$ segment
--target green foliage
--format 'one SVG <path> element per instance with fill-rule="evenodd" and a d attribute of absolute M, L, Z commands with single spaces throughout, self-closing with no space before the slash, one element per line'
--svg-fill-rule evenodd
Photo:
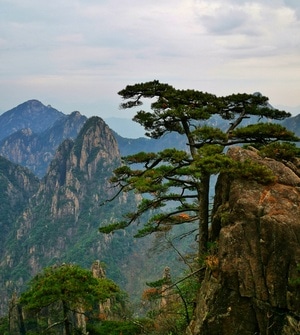
<path fill-rule="evenodd" d="M 224 142 L 225 143 L 227 139 L 227 134 L 220 129 L 206 125 L 202 126 L 200 126 L 195 129 L 192 133 L 195 138 L 196 141 L 199 142 L 201 141 L 204 144 L 210 144 L 211 140 L 213 139 L 216 141 Z"/>
<path fill-rule="evenodd" d="M 182 316 L 181 319 L 181 327 L 182 329 L 186 328 L 188 320 L 189 321 L 190 321 L 193 315 L 198 293 L 200 288 L 199 278 L 195 275 L 194 276 L 190 276 L 184 280 L 179 283 L 176 287 L 181 296 L 182 302 L 178 311 Z"/>
<path fill-rule="evenodd" d="M 168 279 L 167 278 L 163 278 L 156 281 L 152 282 L 147 282 L 146 285 L 153 288 L 161 287 L 166 284 L 168 283 Z"/>
<path fill-rule="evenodd" d="M 6 317 L 1 317 L 0 320 L 0 334 L 3 335 L 9 335 L 9 321 L 8 317 L 4 316 Z"/>
<path fill-rule="evenodd" d="M 272 158 L 276 160 L 283 161 L 290 161 L 294 159 L 296 157 L 300 157 L 300 148 L 297 147 L 294 143 L 284 142 L 275 142 L 262 147 L 259 152 L 261 156 L 266 157 Z"/>
<path fill-rule="evenodd" d="M 110 224 L 109 224 L 99 228 L 99 232 L 106 234 L 108 234 L 118 229 L 123 229 L 127 227 L 128 226 L 128 222 L 124 221 L 119 222 Z"/>
<path fill-rule="evenodd" d="M 48 320 L 50 318 L 54 325 L 64 324 L 66 335 L 70 334 L 70 325 L 73 322 L 69 318 L 69 313 L 87 311 L 92 310 L 94 305 L 115 295 L 119 290 L 117 286 L 111 280 L 104 278 L 94 278 L 90 270 L 86 270 L 76 265 L 68 264 L 46 268 L 43 272 L 34 277 L 29 284 L 29 289 L 21 295 L 20 302 L 24 309 L 41 315 L 37 320 L 37 327 L 42 330 L 51 327 L 41 316 L 46 314 Z"/>
<path fill-rule="evenodd" d="M 295 273 L 291 278 L 290 277 L 288 282 L 291 287 L 295 289 L 299 290 L 300 286 L 300 264 L 297 264 L 297 266 L 295 270 Z"/>
<path fill-rule="evenodd" d="M 111 280 L 104 278 L 93 278 L 91 271 L 83 269 L 76 265 L 68 264 L 64 264 L 60 266 L 55 266 L 44 269 L 44 271 L 33 278 L 29 284 L 29 290 L 23 293 L 20 300 L 21 304 L 23 304 L 25 308 L 31 310 L 40 309 L 60 301 L 67 302 L 69 309 L 75 309 L 79 306 L 89 309 L 96 301 L 104 301 L 118 291 L 117 287 Z"/>
<path fill-rule="evenodd" d="M 235 162 L 234 167 L 235 168 L 228 169 L 228 173 L 233 175 L 231 176 L 236 178 L 238 177 L 253 181 L 255 181 L 259 183 L 267 185 L 275 182 L 276 178 L 273 173 L 272 170 L 265 166 L 250 160 L 246 160 L 243 162 Z"/>
<path fill-rule="evenodd" d="M 284 127 L 278 124 L 266 123 L 258 123 L 256 124 L 251 124 L 245 127 L 236 128 L 230 135 L 233 141 L 236 139 L 240 143 L 252 143 L 265 144 L 271 143 L 275 141 L 298 141 L 299 139 L 294 133 L 288 130 Z"/>
<path fill-rule="evenodd" d="M 201 176 L 207 174 L 212 175 L 220 173 L 228 170 L 233 168 L 235 163 L 234 161 L 223 153 L 223 148 L 219 145 L 215 145 L 204 144 L 197 152 L 197 156 L 196 154 L 193 161 L 190 165 L 190 171 L 197 177 L 201 178 Z"/>
<path fill-rule="evenodd" d="M 123 228 L 132 223 L 142 219 L 146 212 L 150 212 L 150 217 L 136 236 L 144 236 L 150 233 L 167 230 L 174 225 L 199 221 L 199 253 L 206 252 L 208 240 L 209 210 L 209 186 L 211 176 L 221 172 L 267 184 L 274 181 L 274 177 L 268 169 L 248 161 L 241 163 L 235 162 L 224 154 L 226 148 L 233 145 L 252 144 L 263 146 L 280 141 L 297 141 L 299 138 L 279 124 L 255 122 L 245 126 L 242 121 L 255 117 L 259 120 L 263 118 L 281 120 L 291 114 L 269 107 L 268 98 L 259 94 L 234 94 L 224 97 L 218 97 L 212 94 L 193 90 L 179 90 L 155 80 L 150 82 L 129 85 L 123 90 L 119 92 L 120 96 L 127 101 L 121 104 L 121 108 L 129 108 L 143 105 L 143 99 L 152 98 L 151 112 L 141 110 L 137 112 L 133 120 L 141 124 L 150 138 L 159 138 L 168 133 L 177 133 L 186 139 L 187 150 L 178 150 L 172 147 L 157 153 L 138 153 L 124 158 L 124 165 L 116 170 L 111 181 L 119 188 L 119 192 L 127 192 L 132 190 L 144 196 L 136 210 L 128 213 L 120 224 L 114 224 L 107 232 L 113 229 Z M 228 125 L 222 129 L 204 124 L 212 117 L 222 118 Z M 100 230 L 105 233 L 104 228 Z"/>

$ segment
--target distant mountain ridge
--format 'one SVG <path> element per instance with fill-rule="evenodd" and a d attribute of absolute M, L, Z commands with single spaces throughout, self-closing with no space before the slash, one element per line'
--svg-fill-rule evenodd
<path fill-rule="evenodd" d="M 28 168 L 37 176 L 41 178 L 45 175 L 48 167 L 55 154 L 56 150 L 63 140 L 68 139 L 75 139 L 81 129 L 87 120 L 87 117 L 82 115 L 77 111 L 70 114 L 66 115 L 49 106 L 45 106 L 40 102 L 36 100 L 30 100 L 0 115 L 0 155 L 10 160 L 10 161 Z M 128 138 L 120 136 L 117 132 L 113 130 L 114 135 L 117 140 L 121 156 L 125 156 L 140 151 L 158 151 L 168 147 L 174 145 L 184 148 L 185 144 L 180 136 L 176 134 L 171 134 L 159 140 L 155 140 L 143 137 L 137 138 Z M 117 121 L 118 126 L 124 125 L 124 119 Z M 127 120 L 126 127 L 131 123 L 136 126 L 133 121 Z"/>
<path fill-rule="evenodd" d="M 30 100 L 5 113 L 0 116 L 0 154 L 15 163 L 27 167 L 36 175 L 40 178 L 44 176 L 49 165 L 54 156 L 56 150 L 64 139 L 75 139 L 88 117 L 83 116 L 78 112 L 74 112 L 70 115 L 66 115 L 50 107 L 45 106 L 37 100 Z M 5 129 L 2 134 L 1 129 Z"/>
<path fill-rule="evenodd" d="M 300 114 L 293 117 L 291 117 L 287 119 L 283 120 L 282 125 L 286 127 L 288 129 L 292 131 L 299 137 L 300 137 Z"/>
<path fill-rule="evenodd" d="M 48 105 L 48 106 L 43 105 L 40 101 L 36 100 L 29 100 L 6 112 L 0 115 L 0 140 L 4 138 L 21 129 L 30 128 L 32 132 L 39 133 L 47 129 L 56 121 L 60 118 L 66 116 L 62 113 Z"/>
<path fill-rule="evenodd" d="M 81 128 L 87 120 L 87 117 L 82 115 L 78 111 L 67 115 L 50 106 L 46 106 L 37 100 L 29 100 L 6 112 L 0 115 L 0 154 L 13 162 L 28 168 L 40 178 L 44 176 L 49 165 L 54 156 L 55 151 L 63 140 L 68 138 L 75 139 Z M 156 152 L 169 147 L 175 147 L 184 149 L 186 144 L 181 136 L 177 134 L 169 134 L 158 140 L 155 140 L 144 137 L 135 138 L 139 135 L 144 134 L 141 126 L 128 119 L 115 118 L 107 118 L 107 121 L 110 125 L 117 140 L 121 156 L 125 156 L 140 151 L 152 151 Z M 280 123 L 300 136 L 300 114 L 281 121 Z M 214 116 L 209 122 L 214 126 L 218 126 L 222 129 L 222 120 Z M 127 131 L 133 137 L 125 137 L 118 134 L 122 128 L 126 127 L 131 128 Z"/>

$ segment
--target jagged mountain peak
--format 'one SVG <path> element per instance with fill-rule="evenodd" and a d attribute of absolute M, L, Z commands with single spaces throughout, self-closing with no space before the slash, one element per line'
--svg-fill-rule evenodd
<path fill-rule="evenodd" d="M 69 215 L 80 212 L 80 205 L 82 198 L 86 192 L 88 192 L 86 183 L 93 183 L 97 184 L 100 174 L 102 177 L 102 182 L 101 189 L 104 191 L 99 193 L 107 194 L 107 190 L 104 190 L 107 187 L 108 179 L 112 174 L 113 167 L 120 162 L 120 156 L 117 143 L 113 136 L 112 132 L 102 119 L 98 117 L 93 117 L 86 122 L 75 140 L 67 139 L 60 144 L 44 178 L 40 190 L 40 194 L 43 194 L 42 198 L 49 198 L 49 194 L 54 193 L 53 199 L 53 203 L 57 203 L 57 199 L 61 197 L 70 198 L 75 202 L 70 213 L 66 208 L 62 211 L 58 209 L 56 211 L 54 204 L 50 207 L 55 210 L 51 215 L 60 217 L 61 213 Z"/>
<path fill-rule="evenodd" d="M 75 117 L 81 116 L 81 113 L 78 111 L 74 111 L 69 115 Z"/>
<path fill-rule="evenodd" d="M 120 157 L 118 146 L 117 142 L 111 130 L 103 120 L 99 117 L 93 117 L 89 118 L 82 128 L 75 142 L 74 147 L 74 159 L 77 158 L 77 164 L 80 169 L 87 169 L 89 177 L 91 177 L 91 175 L 97 168 L 98 163 L 101 158 L 105 160 L 107 165 L 111 163 L 115 158 L 119 159 Z"/>

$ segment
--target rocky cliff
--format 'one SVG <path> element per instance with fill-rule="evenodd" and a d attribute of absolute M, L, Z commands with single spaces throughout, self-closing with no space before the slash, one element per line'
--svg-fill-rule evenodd
<path fill-rule="evenodd" d="M 96 233 L 102 217 L 108 219 L 109 215 L 103 215 L 104 209 L 100 208 L 99 203 L 103 197 L 108 196 L 108 181 L 113 169 L 120 160 L 116 142 L 105 123 L 99 118 L 92 118 L 86 125 L 76 141 L 67 140 L 61 144 L 50 166 L 49 171 L 42 181 L 34 185 L 31 182 L 31 199 L 19 212 L 19 216 L 15 215 L 15 224 L 7 230 L 7 238 L 2 240 L 1 275 L 1 307 L 4 308 L 13 289 L 19 291 L 27 280 L 47 265 L 58 261 L 70 259 L 75 262 L 76 257 L 72 252 L 76 250 L 75 254 L 80 256 L 82 261 L 84 250 L 88 239 L 90 251 L 84 251 L 87 255 L 84 263 L 89 262 L 96 249 L 100 240 Z M 27 180 L 19 174 L 17 178 L 25 182 Z M 104 244 L 97 247 L 104 248 Z M 22 190 L 26 188 L 24 184 Z"/>
<path fill-rule="evenodd" d="M 133 296 L 139 297 L 147 278 L 155 278 L 157 271 L 165 265 L 163 259 L 158 255 L 149 260 L 147 252 L 152 240 L 143 240 L 135 241 L 133 237 L 137 229 L 135 225 L 125 232 L 121 231 L 108 235 L 102 235 L 97 231 L 101 224 L 107 224 L 119 220 L 128 209 L 136 206 L 136 200 L 134 195 L 124 195 L 113 202 L 104 202 L 115 194 L 109 182 L 113 170 L 120 165 L 121 160 L 117 143 L 112 132 L 102 119 L 97 117 L 91 117 L 84 125 L 75 140 L 67 139 L 59 147 L 44 178 L 39 180 L 35 178 L 37 184 L 28 198 L 26 204 L 16 212 L 15 220 L 7 230 L 7 235 L 1 240 L 3 252 L 0 259 L 1 270 L 0 275 L 0 315 L 6 314 L 9 300 L 14 292 L 20 293 L 25 287 L 26 282 L 45 267 L 64 262 L 69 263 L 73 262 L 87 269 L 96 258 L 107 264 L 107 275 Z M 155 268 L 148 266 L 148 262 L 157 264 Z"/>
<path fill-rule="evenodd" d="M 22 212 L 28 205 L 30 197 L 38 190 L 39 182 L 38 178 L 36 177 L 27 169 L 12 163 L 3 157 L 0 156 L 0 228 L 1 232 L 0 245 L 0 258 L 1 260 L 4 250 L 4 242 L 12 229 L 14 222 Z"/>
<path fill-rule="evenodd" d="M 215 253 L 208 256 L 206 262 L 208 267 L 199 293 L 196 313 L 196 317 L 189 330 L 189 334 L 206 335 L 238 334 L 243 335 L 300 334 L 300 328 L 300 221 L 300 191 L 299 164 L 296 160 L 295 164 L 280 162 L 259 156 L 257 152 L 238 148 L 229 149 L 228 155 L 239 161 L 250 159 L 270 168 L 276 177 L 276 182 L 271 185 L 263 185 L 251 180 L 235 178 L 230 178 L 226 175 L 221 175 L 217 183 L 212 225 L 212 235 L 218 247 Z"/>
<path fill-rule="evenodd" d="M 31 115 L 28 111 L 32 104 L 28 104 L 22 107 L 27 111 L 27 121 L 21 124 L 14 120 L 15 113 L 11 112 L 10 111 L 12 120 L 11 123 L 16 125 L 10 130 L 13 131 L 0 141 L 0 154 L 16 164 L 19 164 L 28 168 L 37 176 L 41 178 L 45 175 L 48 167 L 53 158 L 58 147 L 65 139 L 75 139 L 87 119 L 78 112 L 74 112 L 68 116 L 61 113 L 59 118 L 54 118 L 58 114 L 54 114 L 52 122 L 50 122 L 42 128 L 42 124 L 39 128 L 36 125 L 38 116 L 36 115 L 34 120 L 29 120 L 28 114 Z M 27 125 L 27 128 L 22 128 L 13 132 L 16 128 Z M 40 120 L 44 119 L 43 113 L 40 114 Z M 0 116 L 0 122 L 1 120 L 2 116 Z M 25 111 L 21 114 L 24 115 Z"/>

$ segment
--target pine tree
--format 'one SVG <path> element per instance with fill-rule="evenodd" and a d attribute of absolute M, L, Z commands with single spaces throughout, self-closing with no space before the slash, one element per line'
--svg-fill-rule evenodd
<path fill-rule="evenodd" d="M 21 295 L 20 302 L 22 306 L 25 310 L 32 311 L 38 316 L 43 314 L 44 309 L 47 308 L 47 320 L 51 320 L 50 324 L 46 324 L 41 331 L 49 330 L 58 326 L 63 325 L 66 335 L 72 334 L 72 328 L 74 327 L 72 315 L 75 313 L 84 313 L 84 311 L 88 311 L 97 303 L 105 301 L 119 291 L 117 285 L 107 278 L 97 278 L 93 277 L 92 272 L 84 269 L 76 265 L 70 264 L 62 264 L 64 265 L 45 268 L 43 272 L 35 276 L 29 284 L 29 289 Z"/>
<path fill-rule="evenodd" d="M 199 256 L 207 251 L 208 241 L 209 213 L 209 193 L 211 176 L 220 172 L 235 173 L 239 171 L 240 175 L 250 176 L 266 183 L 273 180 L 270 172 L 266 169 L 249 162 L 243 164 L 234 162 L 223 153 L 227 147 L 234 145 L 249 144 L 261 147 L 280 141 L 290 142 L 299 140 L 294 134 L 279 124 L 269 122 L 269 120 L 281 120 L 291 115 L 287 112 L 272 108 L 268 102 L 268 98 L 258 93 L 252 94 L 237 94 L 221 97 L 195 90 L 180 90 L 156 80 L 149 82 L 131 85 L 120 91 L 119 95 L 126 101 L 121 104 L 123 109 L 141 106 L 146 98 L 151 100 L 151 111 L 138 111 L 133 119 L 144 127 L 147 136 L 154 139 L 158 139 L 167 134 L 175 132 L 186 138 L 186 150 L 178 150 L 175 146 L 156 153 L 149 153 L 141 152 L 124 158 L 124 165 L 114 171 L 114 176 L 110 181 L 118 187 L 118 193 L 134 191 L 144 196 L 137 209 L 126 214 L 125 220 L 105 227 L 101 227 L 100 231 L 106 233 L 126 227 L 140 218 L 148 212 L 154 213 L 137 235 L 141 236 L 158 231 L 165 231 L 178 224 L 198 222 Z M 222 127 L 213 126 L 208 122 L 214 118 L 222 122 Z"/>

